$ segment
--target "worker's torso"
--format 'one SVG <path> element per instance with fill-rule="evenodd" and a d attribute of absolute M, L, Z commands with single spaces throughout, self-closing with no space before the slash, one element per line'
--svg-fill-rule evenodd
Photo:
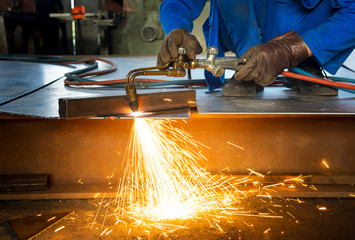
<path fill-rule="evenodd" d="M 323 23 L 335 12 L 331 5 L 333 0 L 254 0 L 250 2 L 243 0 L 216 0 L 215 4 L 218 8 L 220 25 L 219 37 L 227 50 L 243 52 L 250 47 L 263 42 L 266 42 L 272 38 L 289 31 L 293 30 L 301 35 L 308 30 L 314 28 Z"/>

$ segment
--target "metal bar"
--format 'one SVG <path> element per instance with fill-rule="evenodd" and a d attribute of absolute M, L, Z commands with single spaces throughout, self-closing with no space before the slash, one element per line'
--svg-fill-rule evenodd
<path fill-rule="evenodd" d="M 109 116 L 126 115 L 132 113 L 126 99 L 126 96 L 122 95 L 123 96 L 110 96 L 90 98 L 65 98 L 59 99 L 59 113 L 60 117 L 65 119 L 70 118 L 95 117 L 102 116 Z M 158 93 L 150 93 L 138 95 L 139 108 L 138 109 L 139 112 L 152 112 L 168 110 L 188 108 L 196 106 L 196 94 L 194 90 L 188 90 L 184 91 L 173 91 Z"/>
<path fill-rule="evenodd" d="M 26 174 L 22 175 L 0 175 L 0 192 L 13 192 L 22 191 L 20 192 L 27 191 L 45 191 L 48 189 L 49 181 L 49 175 L 45 174 Z"/>

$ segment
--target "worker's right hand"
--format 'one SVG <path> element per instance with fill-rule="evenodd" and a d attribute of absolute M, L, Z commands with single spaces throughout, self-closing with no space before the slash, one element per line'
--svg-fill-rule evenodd
<path fill-rule="evenodd" d="M 299 35 L 294 31 L 290 31 L 272 39 L 266 43 L 257 45 L 247 50 L 241 57 L 247 60 L 246 64 L 233 76 L 238 81 L 253 81 L 262 86 L 266 86 L 272 84 L 280 73 L 286 68 L 297 66 L 300 63 L 312 55 L 312 54 L 307 45 Z"/>
<path fill-rule="evenodd" d="M 173 59 L 178 57 L 178 47 L 182 47 L 187 49 L 187 57 L 192 60 L 196 59 L 196 54 L 200 54 L 202 52 L 202 48 L 199 43 L 196 37 L 187 31 L 183 29 L 175 29 L 168 34 L 163 42 L 158 54 L 157 59 L 157 65 L 160 66 L 164 65 L 168 63 Z"/>

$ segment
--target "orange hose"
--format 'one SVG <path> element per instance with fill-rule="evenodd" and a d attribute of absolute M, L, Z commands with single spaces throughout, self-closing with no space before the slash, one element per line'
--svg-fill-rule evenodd
<path fill-rule="evenodd" d="M 63 64 L 78 64 L 93 61 L 101 61 L 107 63 L 112 66 L 112 68 L 105 70 L 95 72 L 80 74 L 76 76 L 80 77 L 93 76 L 93 75 L 97 76 L 105 74 L 116 71 L 118 69 L 117 68 L 116 64 L 106 59 L 98 58 L 87 58 L 89 59 L 77 60 L 79 61 L 65 62 L 60 63 Z M 119 84 L 126 83 L 126 79 L 105 80 L 101 81 L 93 81 L 79 82 L 73 81 L 69 79 L 65 79 L 64 82 L 67 85 L 106 85 Z M 136 82 L 150 83 L 157 82 L 167 82 L 167 80 L 156 79 L 140 78 L 135 81 Z M 204 85 L 202 84 L 193 84 L 196 85 Z M 188 85 L 192 85 L 190 84 L 185 84 Z"/>
<path fill-rule="evenodd" d="M 71 62 L 64 62 L 61 64 L 76 64 L 88 62 L 93 61 L 101 61 L 106 63 L 112 66 L 112 68 L 100 71 L 88 73 L 77 75 L 79 77 L 93 76 L 93 75 L 97 76 L 105 74 L 116 71 L 117 69 L 117 65 L 111 61 L 107 60 L 108 59 L 96 58 L 89 58 L 85 59 Z"/>
<path fill-rule="evenodd" d="M 343 88 L 354 90 L 355 90 L 355 84 L 342 82 L 338 82 L 330 80 L 322 79 L 314 77 L 307 76 L 290 72 L 282 72 L 281 75 L 288 77 L 289 77 L 302 80 L 311 82 L 325 85 L 334 87 Z"/>

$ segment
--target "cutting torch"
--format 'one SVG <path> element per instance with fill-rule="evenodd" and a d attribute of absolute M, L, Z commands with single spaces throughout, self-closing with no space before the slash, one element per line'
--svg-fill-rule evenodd
<path fill-rule="evenodd" d="M 138 98 L 135 84 L 134 83 L 134 79 L 138 76 L 159 76 L 182 77 L 186 76 L 186 69 L 194 69 L 203 68 L 212 73 L 216 77 L 221 77 L 224 73 L 225 69 L 237 71 L 245 64 L 247 60 L 246 58 L 228 57 L 216 57 L 218 53 L 218 48 L 214 47 L 209 47 L 207 50 L 207 55 L 206 59 L 199 59 L 191 60 L 187 58 L 187 48 L 178 47 L 178 56 L 176 59 L 172 59 L 167 65 L 151 67 L 135 69 L 129 72 L 126 77 L 126 85 L 125 87 L 127 100 L 132 111 L 135 112 L 138 110 Z"/>

